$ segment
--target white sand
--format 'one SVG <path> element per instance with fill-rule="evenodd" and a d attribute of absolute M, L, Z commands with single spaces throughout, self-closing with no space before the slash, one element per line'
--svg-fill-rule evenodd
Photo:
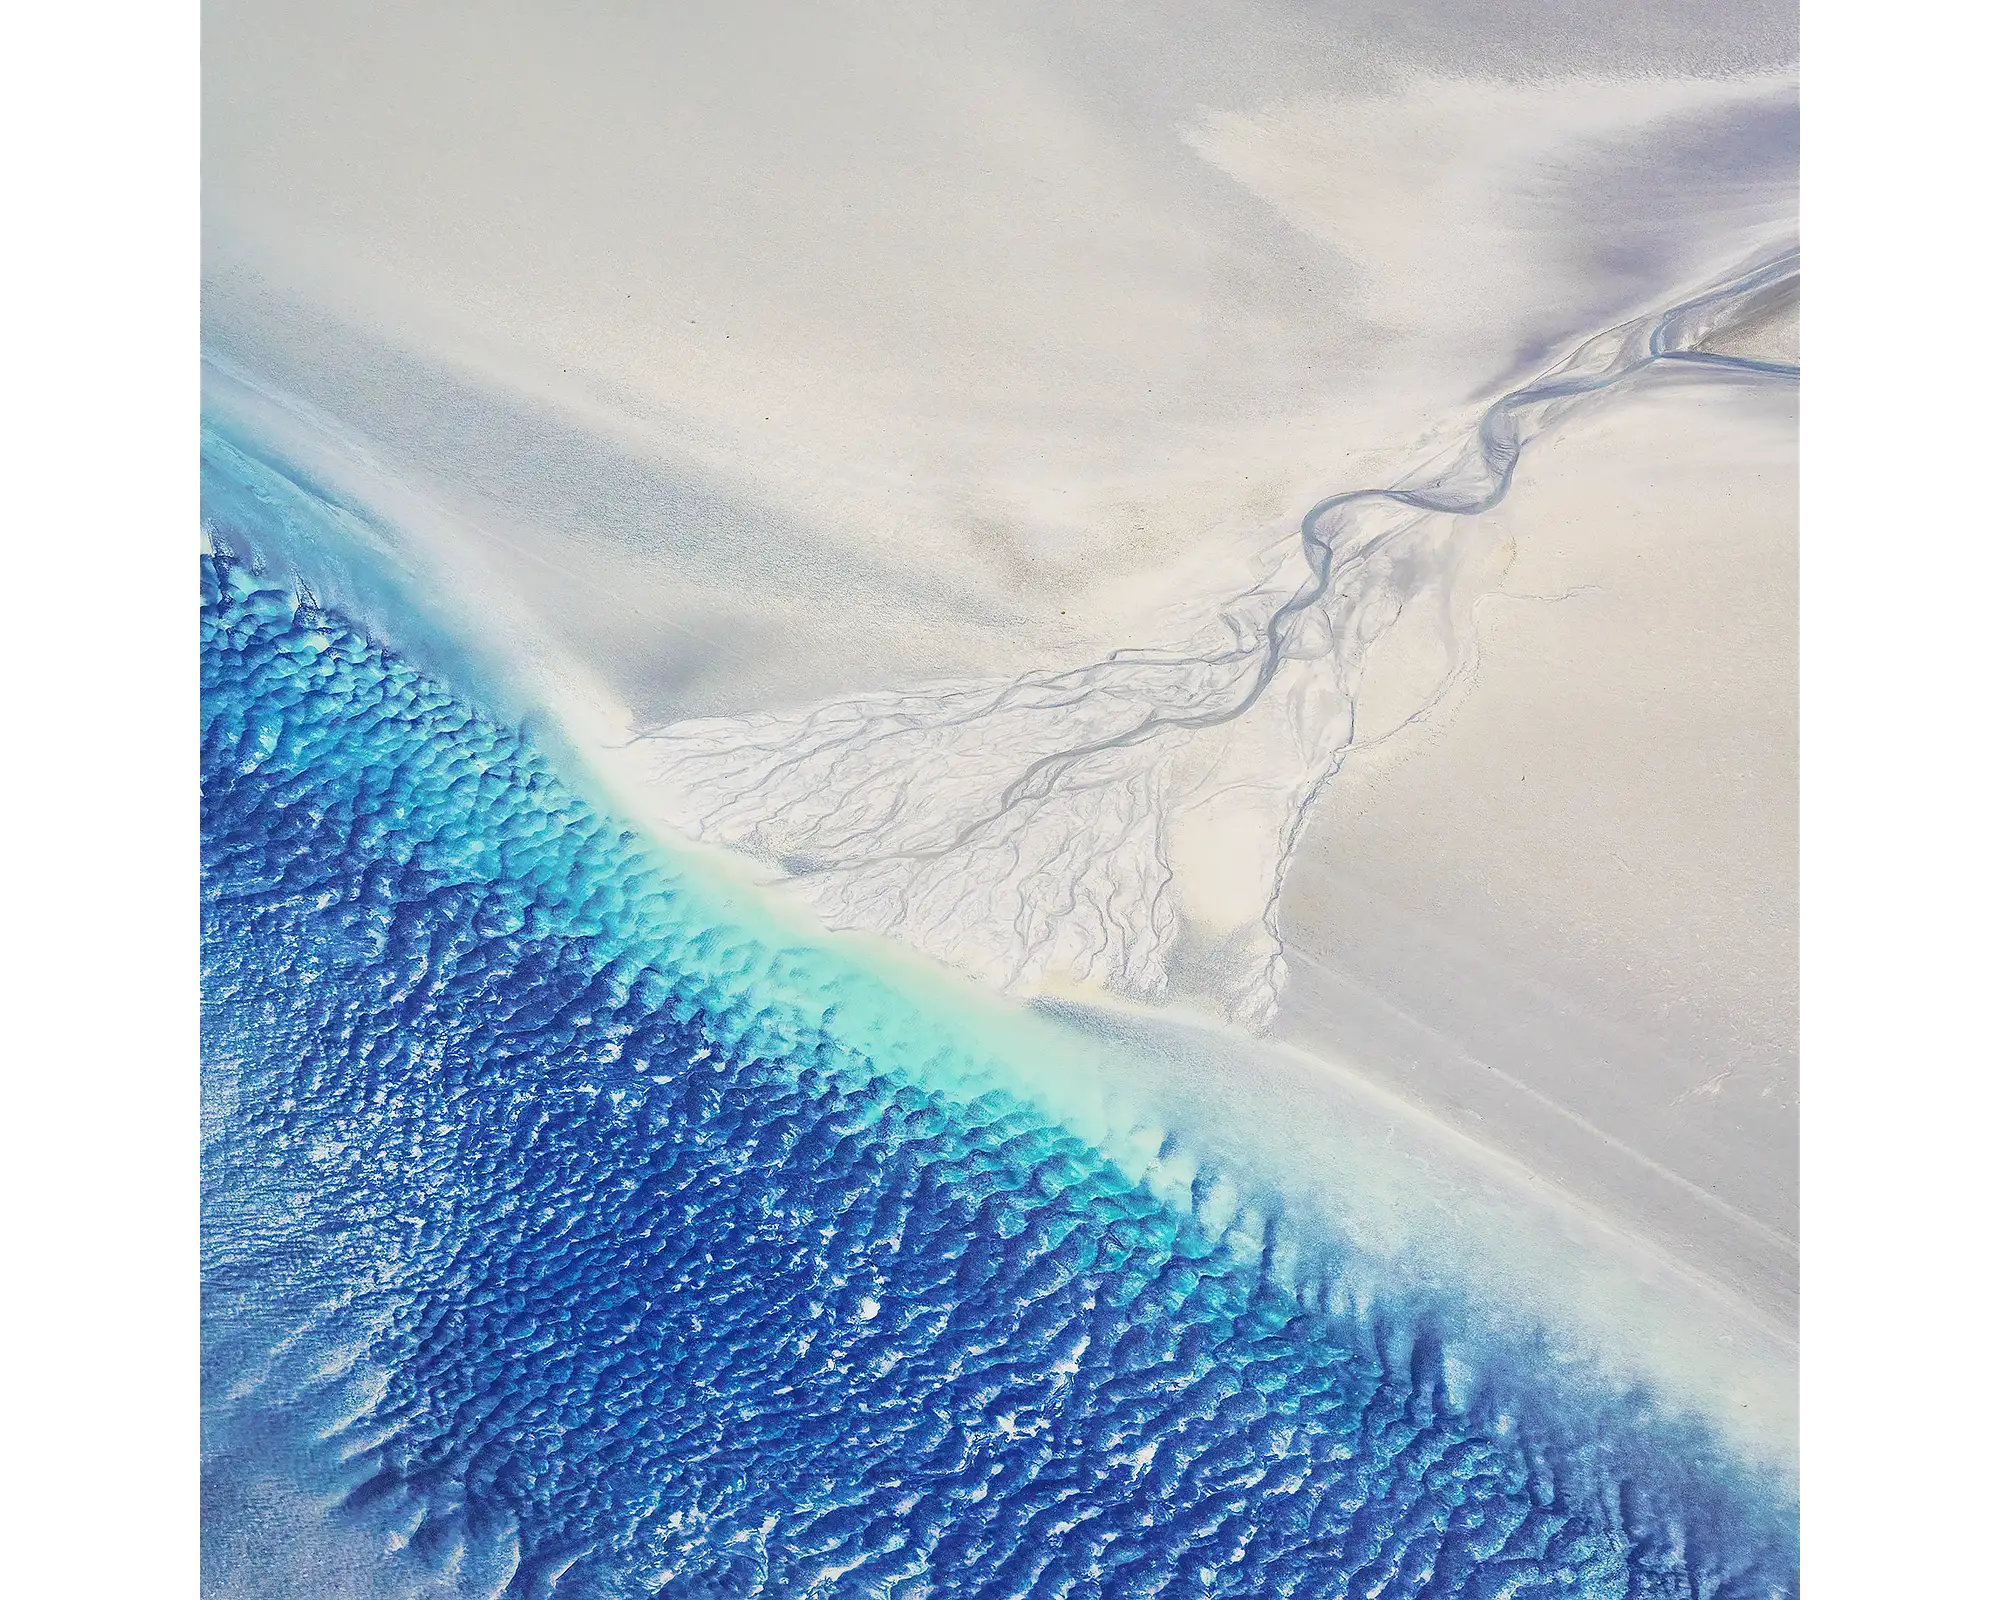
<path fill-rule="evenodd" d="M 1335 1051 L 1386 1085 L 1624 1217 L 1783 1317 L 1796 1310 L 1797 1061 L 1796 390 L 1678 374 L 1566 422 L 1526 458 L 1512 497 L 1487 523 L 1515 552 L 1499 589 L 1478 606 L 1478 671 L 1441 716 L 1352 761 L 1316 809 L 1284 894 L 1290 977 L 1277 1032 L 1301 1046 Z"/>
<path fill-rule="evenodd" d="M 1793 179 L 1781 127 L 1796 96 L 1781 73 L 1714 81 L 1595 69 L 1633 22 L 1610 11 L 1536 29 L 1460 16 L 1441 30 L 1470 61 L 1452 81 L 1370 22 L 1232 7 L 1228 18 L 1117 13 L 1086 30 L 1026 6 L 967 6 L 907 16 L 862 5 L 651 8 L 592 23 L 531 7 L 221 4 L 209 22 L 206 186 L 210 346 L 364 436 L 384 465 L 493 533 L 498 581 L 522 592 L 555 647 L 585 657 L 638 717 L 805 704 L 837 692 L 1082 659 L 1183 634 L 1177 610 L 1241 588 L 1290 517 L 1327 490 L 1377 481 L 1541 358 L 1790 225 Z M 1722 60 L 1755 32 L 1742 20 L 1688 20 L 1690 60 Z M 1587 81 L 1499 82 L 1558 62 Z M 1401 158 L 1385 167 L 1379 126 L 1394 126 Z"/>
<path fill-rule="evenodd" d="M 207 26 L 207 322 L 214 405 L 380 512 L 444 623 L 483 639 L 586 745 L 622 725 L 788 713 L 866 691 L 936 707 L 940 680 L 1005 678 L 1213 636 L 1233 600 L 1295 581 L 1298 515 L 1325 493 L 1391 482 L 1575 342 L 1704 282 L 1795 228 L 1795 94 L 1786 8 L 1415 7 L 1364 17 L 1268 6 L 1045 9 L 1030 5 L 661 7 L 584 16 L 520 4 L 218 4 Z M 1607 407 L 1532 448 L 1506 511 L 1439 543 L 1416 578 L 1380 586 L 1410 603 L 1361 681 L 1364 738 L 1420 704 L 1479 590 L 1503 580 L 1526 599 L 1479 602 L 1480 673 L 1426 732 L 1357 758 L 1326 793 L 1281 908 L 1295 959 L 1280 1034 L 1342 1056 L 1785 1317 L 1791 1301 L 1790 419 L 1712 374 Z M 1050 812 L 1022 946 L 1005 895 L 932 915 L 925 934 L 968 969 L 1236 1008 L 1261 972 L 1258 936 L 1304 772 L 1326 755 L 1354 686 L 1330 648 L 1248 719 L 1125 775 L 1116 802 Z M 973 738 L 914 807 L 1020 777 L 1005 739 Z M 1710 347 L 1780 359 L 1797 341 L 1781 305 Z M 808 859 L 831 842 L 808 832 L 769 846 Z M 1145 706 L 1096 701 L 1102 728 Z M 1109 929 L 1132 953 L 1099 970 Z"/>

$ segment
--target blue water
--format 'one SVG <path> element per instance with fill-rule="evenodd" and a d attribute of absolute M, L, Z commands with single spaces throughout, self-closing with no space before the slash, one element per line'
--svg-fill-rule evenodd
<path fill-rule="evenodd" d="M 279 1592 L 223 1565 L 261 1514 L 232 1483 L 282 1478 L 349 1540 L 354 1562 L 442 1575 L 469 1594 L 742 1597 L 1651 1596 L 1706 1600 L 1796 1593 L 1795 1507 L 1701 1432 L 1623 1394 L 1584 1396 L 1519 1366 L 1463 1395 L 1446 1381 L 1446 1357 L 1478 1333 L 1379 1304 L 1364 1317 L 1322 1310 L 1006 1092 L 960 1093 L 950 1055 L 993 1045 L 896 1018 L 896 982 L 782 937 L 585 800 L 520 730 L 494 722 L 351 625 L 220 556 L 202 562 L 205 1287 L 212 1583 L 236 1593 Z"/>

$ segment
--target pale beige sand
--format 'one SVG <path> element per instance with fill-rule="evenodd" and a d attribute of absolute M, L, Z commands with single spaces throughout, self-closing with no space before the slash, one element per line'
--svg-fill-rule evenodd
<path fill-rule="evenodd" d="M 1797 97 L 1790 74 L 1713 65 L 1756 31 L 1742 16 L 1707 18 L 1709 45 L 1683 49 L 1696 19 L 1677 17 L 1671 66 L 1634 17 L 1455 19 L 1441 37 L 1467 61 L 1442 78 L 1437 40 L 1410 51 L 1383 20 L 1253 5 L 1182 17 L 1112 8 L 1088 23 L 1005 2 L 902 13 L 861 3 L 649 7 L 584 21 L 542 6 L 213 0 L 205 63 L 207 344 L 359 433 L 395 480 L 419 487 L 489 537 L 476 573 L 438 537 L 440 599 L 513 605 L 543 649 L 579 658 L 640 720 L 805 705 L 839 692 L 1094 659 L 1111 649 L 1174 643 L 1296 538 L 1296 515 L 1327 491 L 1383 482 L 1574 340 L 1721 269 L 1792 226 L 1796 206 L 1781 133 Z M 1711 150 L 1717 129 L 1759 153 Z"/>
<path fill-rule="evenodd" d="M 1486 522 L 1516 552 L 1499 590 L 1479 605 L 1479 664 L 1460 696 L 1432 721 L 1352 759 L 1311 820 L 1282 900 L 1290 976 L 1277 1036 L 1331 1054 L 1622 1219 L 1783 1318 L 1796 1311 L 1797 1048 L 1796 799 L 1796 390 L 1751 380 L 1672 374 L 1574 418 L 1526 456 L 1510 500 Z"/>
<path fill-rule="evenodd" d="M 1569 17 L 1533 19 L 1406 14 L 1396 28 L 1251 4 L 1222 17 L 1101 10 L 1089 25 L 1026 6 L 649 8 L 590 21 L 528 5 L 216 3 L 207 64 L 208 347 L 274 394 L 310 400 L 323 417 L 241 406 L 390 521 L 439 616 L 502 647 L 580 739 L 633 722 L 808 706 L 830 695 L 1078 663 L 1191 638 L 1298 547 L 1297 515 L 1326 492 L 1382 483 L 1462 436 L 1484 405 L 1594 331 L 1705 282 L 1793 227 L 1785 51 L 1736 59 L 1637 15 L 1606 16 L 1588 52 Z M 1608 406 L 1533 447 L 1491 535 L 1520 542 L 1509 590 L 1479 608 L 1485 663 L 1447 716 L 1352 764 L 1328 790 L 1283 906 L 1294 960 L 1281 1035 L 1345 1059 L 1783 1313 L 1790 1301 L 1790 420 L 1711 373 Z M 1190 917 L 1221 942 L 1259 907 L 1274 839 L 1241 828 L 1244 786 L 1218 761 L 1214 804 L 1174 839 Z M 1287 729 L 1242 723 L 1226 756 L 1253 776 Z M 1378 726 L 1410 702 L 1392 659 L 1369 667 Z M 1736 7 L 1709 29 L 1726 41 L 1748 28 Z"/>
<path fill-rule="evenodd" d="M 1801 363 L 1801 294 L 1799 281 L 1794 279 L 1764 296 L 1761 304 L 1751 307 L 1741 320 L 1703 342 L 1702 348 L 1713 353 L 1795 366 Z"/>

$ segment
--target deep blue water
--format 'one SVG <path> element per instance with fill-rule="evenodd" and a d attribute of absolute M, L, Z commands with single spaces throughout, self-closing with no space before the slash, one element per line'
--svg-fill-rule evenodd
<path fill-rule="evenodd" d="M 1703 1434 L 1620 1394 L 1584 1403 L 1523 1367 L 1455 1400 L 1444 1356 L 1477 1333 L 1379 1305 L 1363 1319 L 1320 1310 L 1006 1093 L 956 1094 L 924 1029 L 883 1027 L 873 1042 L 828 1019 L 864 981 L 885 1016 L 894 984 L 728 920 L 728 901 L 587 803 L 533 747 L 352 627 L 223 559 L 204 558 L 202 616 L 209 1546 L 224 1552 L 249 1513 L 226 1486 L 251 1458 L 329 1506 L 360 1560 L 453 1574 L 469 1594 L 746 1597 L 1647 1596 L 1708 1600 L 1796 1593 L 1795 1508 Z M 255 1573 L 213 1580 L 257 1593 Z"/>

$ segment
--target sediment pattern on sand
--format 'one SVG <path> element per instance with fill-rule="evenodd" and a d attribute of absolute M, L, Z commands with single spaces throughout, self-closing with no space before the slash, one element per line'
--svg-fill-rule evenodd
<path fill-rule="evenodd" d="M 1574 1379 L 1459 1360 L 1478 1333 L 1378 1303 L 1364 1314 L 1306 1294 L 1004 1089 L 969 1095 L 933 1030 L 883 1027 L 873 1042 L 833 1019 L 857 984 L 838 956 L 721 922 L 721 899 L 582 799 L 519 731 L 494 723 L 348 624 L 218 556 L 202 564 L 208 1420 L 214 1453 L 279 1463 L 368 1549 L 479 1594 L 613 1596 L 1525 1596 L 1767 1597 L 1795 1592 L 1794 1515 L 1701 1432 L 1624 1393 L 1585 1394 Z"/>

